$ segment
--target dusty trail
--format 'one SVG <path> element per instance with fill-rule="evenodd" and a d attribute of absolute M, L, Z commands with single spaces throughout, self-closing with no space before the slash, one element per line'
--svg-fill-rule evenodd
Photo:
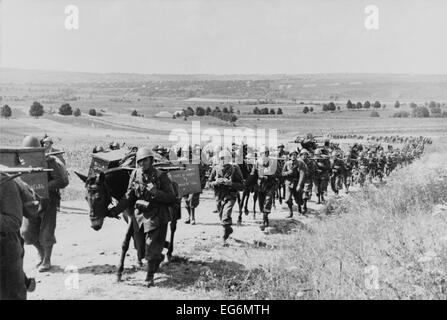
<path fill-rule="evenodd" d="M 272 234 L 266 234 L 259 229 L 262 217 L 258 212 L 257 219 L 253 220 L 252 214 L 243 217 L 244 221 L 242 226 L 234 226 L 234 232 L 230 238 L 230 247 L 223 247 L 221 241 L 222 230 L 216 213 L 212 213 L 215 206 L 211 192 L 207 190 L 202 196 L 196 215 L 197 225 L 185 225 L 186 210 L 182 212 L 182 219 L 178 224 L 174 253 L 175 261 L 168 264 L 164 264 L 155 279 L 156 288 L 148 288 L 144 287 L 145 269 L 137 267 L 136 252 L 132 247 L 128 254 L 123 282 L 117 284 L 115 274 L 126 226 L 123 220 L 106 219 L 102 230 L 97 232 L 90 228 L 90 224 L 87 214 L 87 205 L 85 201 L 63 201 L 58 218 L 56 236 L 58 242 L 55 246 L 52 260 L 53 268 L 49 273 L 38 273 L 34 267 L 37 260 L 36 250 L 31 246 L 26 246 L 25 269 L 28 274 L 37 277 L 37 290 L 29 295 L 29 299 L 210 299 L 223 297 L 222 288 L 202 283 L 206 274 L 216 273 L 222 275 L 246 274 L 251 269 L 267 265 L 269 260 L 268 254 L 279 243 L 287 239 L 285 235 L 293 229 L 305 229 L 316 217 L 316 213 L 322 206 L 309 202 L 309 216 L 285 219 L 288 210 L 277 203 L 276 208 L 271 215 Z M 78 270 L 79 282 L 78 290 L 67 280 L 76 279 L 77 275 L 69 272 L 69 268 Z M 237 219 L 238 209 L 233 214 L 233 224 Z"/>

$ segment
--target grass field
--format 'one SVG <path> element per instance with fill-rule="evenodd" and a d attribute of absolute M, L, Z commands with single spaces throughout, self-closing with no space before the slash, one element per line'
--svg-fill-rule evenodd
<path fill-rule="evenodd" d="M 293 220 L 293 226 L 288 226 L 281 217 L 277 221 L 278 225 L 284 225 L 288 231 L 263 238 L 264 247 L 243 246 L 241 240 L 252 243 L 261 232 L 254 226 L 247 226 L 248 233 L 235 232 L 234 248 L 217 250 L 216 235 L 220 230 L 208 211 L 213 207 L 212 197 L 204 196 L 198 215 L 207 216 L 206 223 L 194 230 L 179 228 L 181 242 L 177 253 L 181 263 L 167 268 L 172 278 L 169 290 L 151 291 L 150 296 L 154 298 L 208 297 L 258 299 L 446 299 L 447 261 L 447 211 L 445 206 L 447 202 L 447 120 L 443 118 L 398 119 L 390 117 L 396 110 L 390 107 L 379 111 L 380 118 L 369 118 L 370 111 L 322 113 L 319 106 L 314 106 L 315 113 L 304 115 L 301 110 L 305 105 L 268 105 L 283 108 L 284 116 L 257 116 L 248 114 L 254 106 L 235 105 L 241 112 L 236 129 L 254 128 L 277 129 L 280 142 L 288 143 L 297 136 L 311 132 L 317 135 L 333 133 L 372 135 L 420 135 L 432 137 L 434 142 L 423 159 L 392 175 L 385 185 L 355 192 L 350 197 L 332 198 L 327 207 L 313 207 L 314 215 L 308 220 Z M 1 101 L 13 107 L 12 119 L 1 119 L 0 146 L 19 146 L 24 136 L 30 134 L 41 136 L 46 133 L 54 138 L 56 148 L 64 150 L 71 178 L 70 184 L 63 192 L 63 200 L 83 201 L 84 187 L 80 180 L 73 174 L 74 170 L 86 173 L 90 165 L 91 151 L 95 145 L 106 145 L 113 141 L 139 146 L 172 143 L 167 140 L 172 129 L 179 128 L 191 131 L 191 121 L 200 121 L 201 129 L 214 128 L 220 131 L 235 128 L 213 117 L 191 117 L 187 120 L 158 118 L 153 115 L 160 110 L 174 111 L 189 106 L 216 106 L 216 102 L 197 102 L 171 98 L 144 99 L 127 103 L 111 102 L 112 97 L 122 97 L 119 89 L 116 94 L 91 97 L 83 92 L 82 100 L 71 102 L 73 108 L 80 107 L 83 113 L 79 118 L 49 114 L 35 120 L 27 114 L 30 104 L 43 93 L 34 91 L 26 101 Z M 58 258 L 61 264 L 75 262 L 86 265 L 86 273 L 95 275 L 85 281 L 85 296 L 79 296 L 57 289 L 60 274 L 41 279 L 41 285 L 46 289 L 35 294 L 37 299 L 54 298 L 94 298 L 105 279 L 109 279 L 113 269 L 109 265 L 117 262 L 116 250 L 109 254 L 108 250 L 120 248 L 119 239 L 113 243 L 105 242 L 106 237 L 116 237 L 117 228 L 92 235 L 85 230 L 86 237 L 101 241 L 96 248 L 87 248 L 88 244 L 69 236 L 71 223 L 88 229 L 87 218 L 63 215 L 60 227 L 67 235 L 62 233 Z M 109 285 L 106 297 L 113 299 L 148 298 L 145 288 Z M 85 113 L 93 107 L 107 111 L 100 117 L 91 117 Z M 80 245 L 68 258 L 59 253 L 69 250 L 72 242 Z M 44 104 L 46 108 L 56 110 L 62 101 Z M 98 253 L 91 250 L 107 251 L 103 257 L 87 258 Z M 130 112 L 135 109 L 146 117 L 131 117 Z M 193 258 L 207 255 L 205 261 L 191 262 Z M 191 269 L 198 271 L 194 279 L 186 273 Z M 128 276 L 133 282 L 141 272 Z M 199 271 L 204 266 L 210 267 L 205 272 Z M 57 296 L 52 296 L 48 293 L 54 289 Z M 278 208 L 275 218 L 282 213 Z M 91 270 L 90 263 L 98 265 Z M 192 240 L 195 246 L 187 246 Z"/>

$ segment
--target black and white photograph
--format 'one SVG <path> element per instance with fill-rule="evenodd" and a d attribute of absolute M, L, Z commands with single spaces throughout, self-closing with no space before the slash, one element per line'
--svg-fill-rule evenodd
<path fill-rule="evenodd" d="M 279 312 L 278 300 L 447 300 L 447 1 L 435 0 L 0 0 L 0 300 L 172 300 L 168 314 L 204 318 L 234 316 L 271 316 Z"/>

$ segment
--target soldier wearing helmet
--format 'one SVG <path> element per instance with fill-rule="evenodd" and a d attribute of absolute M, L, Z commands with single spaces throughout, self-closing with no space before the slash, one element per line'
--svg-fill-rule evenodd
<path fill-rule="evenodd" d="M 286 161 L 282 170 L 282 176 L 284 180 L 285 190 L 285 201 L 288 206 L 289 210 L 289 214 L 288 218 L 293 218 L 293 199 L 298 207 L 298 212 L 302 213 L 301 207 L 302 203 L 302 199 L 300 190 L 304 189 L 303 188 L 304 181 L 306 170 L 306 165 L 302 160 L 297 158 L 298 152 L 295 150 L 291 150 L 289 154 L 290 156 L 290 160 Z"/>
<path fill-rule="evenodd" d="M 316 163 L 314 175 L 314 183 L 316 187 L 317 205 L 325 201 L 324 197 L 327 192 L 328 183 L 330 178 L 331 169 L 331 165 L 329 160 L 323 153 L 321 148 L 316 149 L 314 154 L 315 158 L 315 163 Z"/>
<path fill-rule="evenodd" d="M 308 150 L 302 149 L 300 153 L 301 160 L 305 163 L 306 167 L 303 188 L 300 190 L 299 188 L 298 190 L 301 194 L 303 205 L 303 214 L 307 213 L 307 203 L 311 198 L 313 185 L 313 181 L 315 173 L 317 169 L 317 165 L 314 159 L 310 158 L 310 154 Z"/>
<path fill-rule="evenodd" d="M 49 192 L 48 199 L 41 199 L 39 215 L 36 217 L 24 218 L 21 231 L 26 244 L 35 246 L 38 252 L 40 260 L 37 265 L 40 272 L 44 272 L 50 270 L 51 266 L 51 259 L 53 246 L 56 242 L 55 233 L 57 212 L 60 205 L 60 198 L 61 200 L 60 189 L 64 188 L 68 185 L 68 181 L 64 177 L 65 168 L 62 162 L 53 156 L 46 156 L 47 167 L 54 170 L 48 173 L 48 190 Z M 37 148 L 41 147 L 39 140 L 33 136 L 26 136 L 22 142 L 22 146 L 26 148 Z"/>
<path fill-rule="evenodd" d="M 208 180 L 209 186 L 214 188 L 215 190 L 217 206 L 223 229 L 223 245 L 227 246 L 227 240 L 233 231 L 232 226 L 232 211 L 238 197 L 239 193 L 243 188 L 243 178 L 239 167 L 231 162 L 232 158 L 231 152 L 227 150 L 223 150 L 218 153 L 219 162 L 212 170 Z"/>
<path fill-rule="evenodd" d="M 168 221 L 170 221 L 170 212 L 169 207 L 178 203 L 172 184 L 166 172 L 159 171 L 153 166 L 154 162 L 154 153 L 149 147 L 144 147 L 137 150 L 136 157 L 137 168 L 132 172 L 126 194 L 124 196 L 115 207 L 111 209 L 109 215 L 113 217 L 118 215 L 128 207 L 133 208 L 135 221 L 139 228 L 144 228 L 144 232 L 146 236 L 146 247 L 145 252 L 148 263 L 146 280 L 149 287 L 154 285 L 154 274 L 158 269 L 160 264 L 164 259 L 163 250 L 166 238 Z"/>
<path fill-rule="evenodd" d="M 251 174 L 254 175 L 257 171 L 258 177 L 258 183 L 259 191 L 258 189 L 259 204 L 261 211 L 263 214 L 263 223 L 261 226 L 262 231 L 269 225 L 268 216 L 270 214 L 273 201 L 274 195 L 277 188 L 277 181 L 276 177 L 277 169 L 277 160 L 270 158 L 270 152 L 268 146 L 261 146 L 259 149 L 260 156 L 253 167 Z"/>
<path fill-rule="evenodd" d="M 343 160 L 341 159 L 339 151 L 335 150 L 332 153 L 331 163 L 331 167 L 332 171 L 330 179 L 331 187 L 334 193 L 338 195 L 340 190 L 343 188 L 343 178 L 345 174 L 345 165 Z"/>
<path fill-rule="evenodd" d="M 54 143 L 52 138 L 46 135 L 42 140 L 41 144 L 45 149 L 45 153 L 59 152 L 60 150 L 57 149 L 53 147 Z M 62 154 L 56 154 L 58 155 L 54 155 L 60 160 L 61 160 L 64 165 L 66 165 L 66 162 Z"/>

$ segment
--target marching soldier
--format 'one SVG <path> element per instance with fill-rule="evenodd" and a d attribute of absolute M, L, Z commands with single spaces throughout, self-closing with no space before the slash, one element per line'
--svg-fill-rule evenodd
<path fill-rule="evenodd" d="M 116 206 L 110 209 L 110 216 L 117 216 L 128 207 L 132 207 L 137 221 L 142 221 L 142 225 L 146 236 L 146 257 L 148 264 L 146 280 L 148 286 L 154 286 L 154 275 L 164 258 L 162 253 L 166 238 L 168 222 L 170 221 L 170 212 L 169 207 L 178 201 L 175 194 L 172 184 L 166 172 L 161 172 L 154 167 L 154 153 L 149 147 L 143 147 L 138 150 L 136 156 L 137 167 L 132 173 L 129 182 L 128 188 L 126 193 Z"/>
<path fill-rule="evenodd" d="M 48 153 L 59 152 L 60 150 L 54 148 L 53 145 L 53 139 L 51 138 L 52 137 L 46 136 L 42 139 L 42 145 L 45 149 L 45 153 Z M 54 156 L 56 157 L 62 162 L 65 167 L 66 163 L 66 162 L 62 154 L 58 154 Z"/>
<path fill-rule="evenodd" d="M 48 199 L 41 199 L 39 215 L 36 217 L 25 217 L 23 223 L 21 232 L 26 244 L 35 246 L 38 252 L 40 260 L 37 265 L 39 272 L 44 272 L 50 270 L 51 266 L 51 258 L 53 246 L 56 242 L 55 233 L 57 212 L 60 205 L 60 198 L 61 200 L 60 189 L 65 188 L 68 184 L 68 179 L 65 175 L 66 170 L 61 161 L 56 160 L 55 156 L 48 156 L 46 159 L 47 165 L 52 171 L 48 173 L 48 183 L 49 195 Z M 27 136 L 23 139 L 22 146 L 29 148 L 36 148 L 41 147 L 38 139 L 33 136 Z"/>
<path fill-rule="evenodd" d="M 304 185 L 302 193 L 303 209 L 303 213 L 304 215 L 307 211 L 307 202 L 311 199 L 313 184 L 313 178 L 317 169 L 317 166 L 314 160 L 309 157 L 309 153 L 306 149 L 302 149 L 300 152 L 300 156 L 303 162 L 305 163 L 306 167 L 304 182 Z"/>
<path fill-rule="evenodd" d="M 340 155 L 338 151 L 333 151 L 332 155 L 331 166 L 332 170 L 331 179 L 331 188 L 335 194 L 339 195 L 339 190 L 341 190 L 343 186 L 343 179 L 345 172 L 344 162 L 343 161 L 340 157 Z"/>
<path fill-rule="evenodd" d="M 298 206 L 298 212 L 302 213 L 301 207 L 302 201 L 300 195 L 303 188 L 306 171 L 306 165 L 301 159 L 297 159 L 298 152 L 296 150 L 292 150 L 289 154 L 290 156 L 290 160 L 286 161 L 283 168 L 282 172 L 282 176 L 284 180 L 286 194 L 285 195 L 285 201 L 288 206 L 289 210 L 289 214 L 288 218 L 293 218 L 293 198 Z"/>
<path fill-rule="evenodd" d="M 264 229 L 269 226 L 268 215 L 270 214 L 273 202 L 275 191 L 277 188 L 276 174 L 277 164 L 276 160 L 270 159 L 269 154 L 269 150 L 266 146 L 260 148 L 260 156 L 259 158 L 253 167 L 252 174 L 258 173 L 258 183 L 259 189 L 258 193 L 260 209 L 263 214 L 263 224 L 260 229 Z"/>
<path fill-rule="evenodd" d="M 346 193 L 349 193 L 349 188 L 351 184 L 352 177 L 352 173 L 355 166 L 355 159 L 352 158 L 352 152 L 353 151 L 349 150 L 346 155 L 346 157 L 344 165 L 345 169 L 343 177 L 343 183 L 345 187 L 346 191 Z"/>
<path fill-rule="evenodd" d="M 36 197 L 30 187 L 19 178 L 11 179 L 8 175 L 0 174 L 0 235 L 1 239 L 0 244 L 0 300 L 26 300 L 27 296 L 27 291 L 32 292 L 35 287 L 35 280 L 27 278 L 23 269 L 23 260 L 24 254 L 23 239 L 20 234 L 20 228 L 24 216 L 28 218 L 32 218 L 37 216 L 38 212 Z"/>
<path fill-rule="evenodd" d="M 243 189 L 243 180 L 241 172 L 238 166 L 231 163 L 232 157 L 231 153 L 227 150 L 221 150 L 219 154 L 220 163 L 213 168 L 209 180 L 209 185 L 214 188 L 217 195 L 217 208 L 219 208 L 219 214 L 224 231 L 223 238 L 223 243 L 226 247 L 228 238 L 233 231 L 232 227 L 232 218 L 231 216 L 233 207 L 237 200 L 239 192 Z"/>
<path fill-rule="evenodd" d="M 328 182 L 329 182 L 331 171 L 331 165 L 329 160 L 326 156 L 322 154 L 322 149 L 318 148 L 320 149 L 316 149 L 314 154 L 317 165 L 314 177 L 314 181 L 317 191 L 317 205 L 325 201 L 324 197 L 327 193 Z"/>

